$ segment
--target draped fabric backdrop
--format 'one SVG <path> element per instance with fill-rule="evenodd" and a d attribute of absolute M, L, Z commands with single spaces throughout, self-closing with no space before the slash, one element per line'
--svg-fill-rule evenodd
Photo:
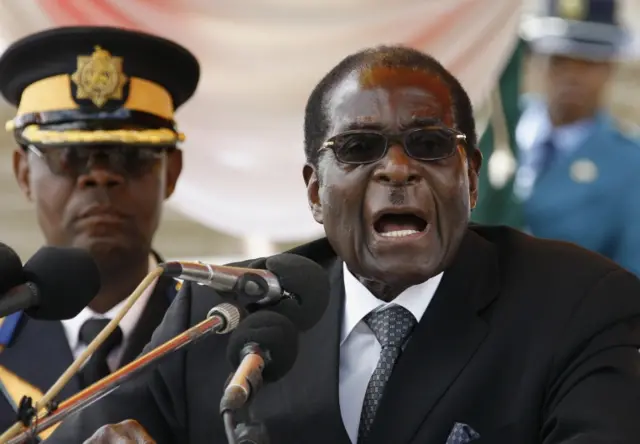
<path fill-rule="evenodd" d="M 195 97 L 177 115 L 180 129 L 186 133 L 184 173 L 170 205 L 211 228 L 240 237 L 255 237 L 284 242 L 309 239 L 322 233 L 308 211 L 301 170 L 304 161 L 302 141 L 303 109 L 310 90 L 330 68 L 349 53 L 373 45 L 403 43 L 431 53 L 458 76 L 479 111 L 487 101 L 516 45 L 521 0 L 141 0 L 13 0 L 0 2 L 0 50 L 14 40 L 32 32 L 58 25 L 113 25 L 155 33 L 179 42 L 194 52 L 202 64 L 201 83 Z"/>

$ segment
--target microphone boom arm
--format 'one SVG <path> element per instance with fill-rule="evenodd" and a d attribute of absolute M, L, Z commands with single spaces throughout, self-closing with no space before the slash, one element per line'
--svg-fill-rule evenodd
<path fill-rule="evenodd" d="M 240 321 L 240 311 L 234 306 L 227 303 L 222 303 L 211 310 L 205 320 L 187 330 L 143 355 L 137 359 L 64 401 L 59 404 L 57 409 L 49 413 L 40 413 L 32 426 L 26 428 L 18 435 L 9 440 L 6 444 L 19 444 L 25 442 L 34 436 L 62 421 L 70 415 L 85 408 L 101 398 L 108 395 L 126 382 L 163 358 L 178 350 L 214 333 L 224 334 L 234 329 Z"/>
<path fill-rule="evenodd" d="M 167 262 L 160 265 L 165 275 L 179 279 L 184 279 L 198 284 L 207 286 L 221 292 L 231 292 L 251 298 L 260 298 L 255 304 L 259 306 L 266 306 L 278 302 L 283 298 L 290 298 L 295 297 L 282 288 L 279 281 L 271 271 L 259 269 L 248 269 L 229 266 L 213 265 L 201 262 Z"/>

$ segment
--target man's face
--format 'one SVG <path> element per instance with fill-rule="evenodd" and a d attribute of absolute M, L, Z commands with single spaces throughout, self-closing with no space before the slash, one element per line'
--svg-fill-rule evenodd
<path fill-rule="evenodd" d="M 91 253 L 103 270 L 125 266 L 133 259 L 148 254 L 154 234 L 158 226 L 163 202 L 173 191 L 182 166 L 181 152 L 177 149 L 169 153 L 145 147 L 143 156 L 139 148 L 111 146 L 98 149 L 82 147 L 18 149 L 14 154 L 14 170 L 19 184 L 27 197 L 35 203 L 38 221 L 48 245 L 83 248 Z"/>
<path fill-rule="evenodd" d="M 560 56 L 554 56 L 542 59 L 547 68 L 545 79 L 550 109 L 556 120 L 562 123 L 568 123 L 592 116 L 601 104 L 601 98 L 611 74 L 612 68 L 610 62 L 600 62 L 584 60 Z"/>
<path fill-rule="evenodd" d="M 408 155 L 400 141 L 403 137 L 392 137 L 385 156 L 374 162 L 359 165 L 347 164 L 338 161 L 333 150 L 322 150 L 317 168 L 308 164 L 304 171 L 311 209 L 316 220 L 323 224 L 330 243 L 352 272 L 360 277 L 392 286 L 408 286 L 422 282 L 443 270 L 455 253 L 467 227 L 470 211 L 477 198 L 477 173 L 481 160 L 480 152 L 474 150 L 474 159 L 467 159 L 462 143 L 454 141 L 451 157 L 431 161 L 417 160 Z M 429 127 L 450 129 L 455 127 L 450 90 L 436 75 L 408 69 L 377 67 L 367 67 L 354 70 L 330 92 L 324 104 L 329 123 L 328 139 L 352 129 L 373 129 L 386 135 L 401 134 L 414 129 Z"/>

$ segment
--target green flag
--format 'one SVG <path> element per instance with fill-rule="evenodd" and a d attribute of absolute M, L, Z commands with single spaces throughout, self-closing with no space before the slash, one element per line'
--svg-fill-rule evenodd
<path fill-rule="evenodd" d="M 520 116 L 520 110 L 519 103 L 521 76 L 524 54 L 524 42 L 519 41 L 510 60 L 503 71 L 499 82 L 491 98 L 490 114 L 487 126 L 480 138 L 479 146 L 484 158 L 483 166 L 480 173 L 479 196 L 476 208 L 472 214 L 472 222 L 484 224 L 504 224 L 520 229 L 525 228 L 521 205 L 514 195 L 513 190 L 515 172 L 517 165 L 517 151 L 515 139 L 515 129 Z"/>

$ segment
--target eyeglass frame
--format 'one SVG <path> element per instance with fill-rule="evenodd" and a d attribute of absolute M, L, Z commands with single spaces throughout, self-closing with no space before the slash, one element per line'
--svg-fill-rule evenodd
<path fill-rule="evenodd" d="M 382 159 L 387 155 L 390 145 L 390 140 L 395 139 L 400 142 L 406 155 L 412 159 L 424 162 L 428 162 L 446 159 L 455 155 L 455 148 L 449 155 L 431 159 L 424 159 L 416 158 L 407 151 L 406 142 L 406 138 L 410 133 L 432 129 L 437 130 L 443 130 L 451 132 L 455 137 L 456 141 L 463 141 L 466 145 L 467 139 L 465 134 L 454 128 L 439 126 L 422 127 L 409 129 L 398 133 L 386 133 L 380 130 L 368 129 L 360 129 L 348 130 L 337 134 L 330 137 L 320 146 L 319 151 L 327 150 L 331 150 L 338 161 L 344 164 L 351 165 L 364 165 L 374 163 Z M 334 140 L 332 139 L 351 134 L 376 134 L 384 137 L 386 142 L 384 150 L 380 158 L 366 162 L 345 162 L 339 158 L 333 146 Z"/>

